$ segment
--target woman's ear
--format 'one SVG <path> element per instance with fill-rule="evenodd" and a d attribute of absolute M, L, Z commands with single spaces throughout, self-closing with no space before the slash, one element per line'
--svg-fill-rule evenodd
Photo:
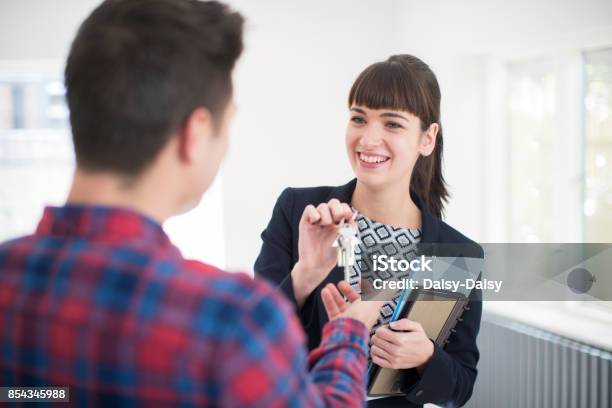
<path fill-rule="evenodd" d="M 428 128 L 428 129 L 423 132 L 420 142 L 419 151 L 422 156 L 429 156 L 433 151 L 436 145 L 436 140 L 439 129 L 439 123 L 432 123 Z"/>

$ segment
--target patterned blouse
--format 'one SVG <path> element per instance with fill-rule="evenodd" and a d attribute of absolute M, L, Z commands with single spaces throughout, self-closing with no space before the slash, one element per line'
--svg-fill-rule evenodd
<path fill-rule="evenodd" d="M 360 241 L 355 252 L 355 264 L 353 265 L 349 283 L 361 294 L 361 279 L 366 280 L 372 283 L 374 279 L 379 278 L 384 280 L 393 279 L 401 279 L 407 276 L 410 272 L 373 271 L 372 260 L 374 255 L 384 255 L 398 259 L 413 259 L 416 255 L 416 245 L 421 239 L 421 229 L 410 229 L 393 227 L 370 219 L 359 213 L 356 219 Z M 400 293 L 384 305 L 381 309 L 380 315 L 371 332 L 373 334 L 379 326 L 388 323 L 397 305 L 400 296 Z"/>

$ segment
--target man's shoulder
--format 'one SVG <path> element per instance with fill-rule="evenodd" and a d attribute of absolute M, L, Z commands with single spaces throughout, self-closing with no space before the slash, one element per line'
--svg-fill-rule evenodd
<path fill-rule="evenodd" d="M 95 257 L 78 258 L 80 263 L 95 261 L 95 267 L 92 271 L 97 273 L 97 277 L 88 281 L 91 290 L 101 291 L 93 287 L 106 279 L 101 275 L 112 269 L 104 268 L 104 256 L 99 255 L 100 251 L 113 256 L 113 276 L 129 276 L 142 282 L 148 289 L 133 295 L 146 297 L 158 307 L 171 309 L 188 319 L 188 314 L 211 316 L 215 319 L 211 311 L 218 310 L 226 311 L 218 318 L 237 317 L 250 309 L 252 305 L 262 299 L 266 299 L 276 305 L 278 310 L 289 310 L 285 301 L 270 284 L 263 280 L 256 280 L 246 273 L 240 272 L 227 272 L 215 266 L 202 262 L 183 258 L 178 251 L 148 251 L 144 248 L 131 246 L 101 247 L 95 244 L 82 243 L 78 245 L 47 236 L 31 235 L 12 239 L 0 244 L 0 268 L 18 273 L 24 272 L 32 257 L 44 256 L 44 262 L 51 266 L 57 259 L 58 251 L 72 244 L 76 245 L 78 252 L 71 251 L 69 255 L 75 257 L 83 253 L 97 253 Z"/>
<path fill-rule="evenodd" d="M 16 257 L 19 256 L 26 256 L 35 250 L 43 250 L 47 247 L 53 247 L 53 243 L 51 241 L 42 239 L 35 235 L 25 235 L 27 236 L 16 237 L 0 243 L 0 266 L 6 256 L 11 255 Z"/>
<path fill-rule="evenodd" d="M 31 244 L 36 237 L 33 235 L 26 235 L 9 239 L 0 243 L 0 250 L 5 251 L 9 250 L 16 247 L 22 247 L 20 246 Z"/>
<path fill-rule="evenodd" d="M 268 289 L 265 285 L 261 285 L 259 281 L 255 281 L 251 276 L 243 272 L 229 272 L 210 264 L 196 260 L 184 259 L 181 264 L 182 273 L 176 278 L 200 282 L 205 285 L 214 293 L 222 295 L 226 292 L 229 292 L 242 295 L 242 298 L 248 298 L 254 296 L 263 291 L 264 292 Z"/>
<path fill-rule="evenodd" d="M 301 331 L 296 320 L 292 315 L 294 311 L 290 303 L 278 290 L 265 280 L 252 278 L 251 276 L 241 272 L 227 272 L 207 264 L 195 261 L 186 261 L 186 271 L 184 276 L 206 276 L 205 286 L 205 293 L 200 294 L 199 301 L 202 306 L 201 311 L 202 318 L 196 318 L 194 330 L 201 333 L 207 333 L 209 328 L 216 327 L 212 336 L 226 339 L 233 336 L 241 336 L 244 331 L 258 330 L 263 335 L 269 338 L 280 338 L 287 335 L 289 330 L 293 335 L 298 336 Z"/>
<path fill-rule="evenodd" d="M 289 312 L 289 303 L 278 292 L 278 290 L 265 280 L 255 279 L 251 276 L 243 272 L 229 272 L 208 264 L 199 261 L 191 260 L 184 260 L 183 265 L 184 271 L 178 279 L 187 280 L 200 281 L 198 286 L 206 288 L 206 297 L 227 304 L 227 306 L 233 306 L 235 310 L 248 311 L 252 311 L 253 306 L 263 301 L 269 302 L 274 305 L 277 310 Z"/>

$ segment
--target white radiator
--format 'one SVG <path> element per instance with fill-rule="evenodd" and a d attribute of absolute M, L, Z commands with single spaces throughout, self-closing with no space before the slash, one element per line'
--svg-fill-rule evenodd
<path fill-rule="evenodd" d="M 483 408 L 549 408 L 612 408 L 612 352 L 585 345 L 517 322 L 494 317 L 488 317 L 482 321 L 478 342 L 481 356 L 478 367 L 479 371 L 472 398 L 465 406 Z"/>

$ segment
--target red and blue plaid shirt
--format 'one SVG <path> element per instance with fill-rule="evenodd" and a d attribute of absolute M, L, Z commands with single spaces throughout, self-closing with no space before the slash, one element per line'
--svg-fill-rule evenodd
<path fill-rule="evenodd" d="M 91 206 L 68 205 L 60 208 L 47 208 L 35 234 L 0 245 L 0 386 L 70 386 L 70 403 L 81 405 L 114 406 L 122 405 L 271 407 L 292 406 L 363 406 L 364 397 L 368 331 L 362 323 L 351 319 L 336 319 L 326 326 L 320 347 L 307 356 L 304 335 L 289 303 L 270 286 L 240 273 L 226 273 L 208 265 L 184 259 L 157 223 L 130 210 Z"/>

